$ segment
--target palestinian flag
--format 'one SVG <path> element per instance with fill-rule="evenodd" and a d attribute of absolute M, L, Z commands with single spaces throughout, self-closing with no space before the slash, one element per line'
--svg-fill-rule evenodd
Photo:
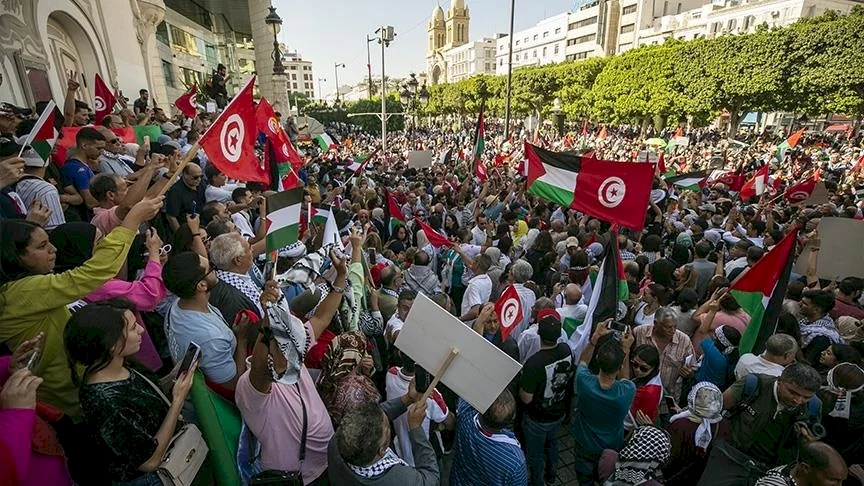
<path fill-rule="evenodd" d="M 323 204 L 319 204 L 312 206 L 312 211 L 311 218 L 314 223 L 321 225 L 325 224 L 328 218 L 328 214 L 332 209 L 331 205 Z"/>
<path fill-rule="evenodd" d="M 326 152 L 337 147 L 337 145 L 327 132 L 314 136 L 314 140 L 318 145 L 322 152 Z"/>
<path fill-rule="evenodd" d="M 621 289 L 627 290 L 626 281 L 623 277 L 623 266 L 620 261 L 620 256 L 617 245 L 617 233 L 614 228 L 610 232 L 609 244 L 605 246 L 601 264 L 593 285 L 586 315 L 583 323 L 574 329 L 568 340 L 569 345 L 577 358 L 581 355 L 587 345 L 591 335 L 598 324 L 607 319 L 617 317 L 618 303 L 622 296 Z"/>
<path fill-rule="evenodd" d="M 484 113 L 482 105 L 479 113 L 475 136 L 473 155 L 473 162 L 475 165 L 475 173 L 476 171 L 476 167 L 480 161 L 485 150 L 485 134 Z M 485 169 L 484 174 L 485 176 Z"/>
<path fill-rule="evenodd" d="M 784 159 L 787 151 L 793 148 L 797 145 L 805 130 L 805 128 L 802 128 L 790 136 L 783 142 L 778 146 L 776 156 L 777 160 L 782 162 Z"/>
<path fill-rule="evenodd" d="M 400 225 L 405 225 L 406 223 L 400 207 L 394 199 L 393 196 L 387 193 L 389 218 L 388 225 L 390 235 L 393 235 L 396 229 Z"/>
<path fill-rule="evenodd" d="M 58 137 L 59 133 L 55 127 L 55 103 L 52 99 L 45 107 L 28 135 L 22 144 L 25 146 L 30 145 L 43 161 L 48 161 Z"/>
<path fill-rule="evenodd" d="M 709 173 L 706 169 L 705 170 L 697 171 L 683 174 L 672 177 L 665 177 L 665 183 L 676 186 L 680 189 L 697 191 L 704 186 L 708 178 Z"/>
<path fill-rule="evenodd" d="M 300 227 L 301 205 L 303 201 L 303 187 L 298 187 L 291 190 L 277 193 L 267 197 L 267 204 L 268 212 L 267 217 L 266 250 L 269 254 L 276 252 L 280 249 L 290 245 L 298 240 Z"/>
<path fill-rule="evenodd" d="M 525 150 L 525 155 L 527 159 L 527 187 L 529 193 L 538 196 L 567 208 L 572 204 L 576 187 L 577 175 L 581 165 L 581 157 L 571 153 L 553 152 L 526 143 Z"/>
<path fill-rule="evenodd" d="M 741 339 L 739 346 L 740 353 L 762 353 L 766 339 L 775 332 L 794 259 L 799 227 L 795 227 L 770 251 L 748 270 L 741 274 L 731 285 L 730 294 L 750 317 L 750 321 Z"/>
<path fill-rule="evenodd" d="M 377 152 L 381 149 L 379 147 L 372 152 L 368 154 L 355 157 L 353 162 L 346 168 L 352 172 L 355 177 L 368 163 Z"/>

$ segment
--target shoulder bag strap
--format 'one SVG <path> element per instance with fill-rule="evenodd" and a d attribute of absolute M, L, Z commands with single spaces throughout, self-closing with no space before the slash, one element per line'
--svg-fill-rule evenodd
<path fill-rule="evenodd" d="M 301 403 L 303 414 L 303 421 L 300 445 L 299 456 L 299 460 L 301 465 L 305 458 L 306 450 L 307 429 L 308 425 L 307 411 L 303 399 L 301 392 L 300 394 L 299 382 L 295 384 Z"/>
<path fill-rule="evenodd" d="M 166 396 L 160 388 L 160 387 L 144 376 L 136 370 L 132 369 L 131 372 L 137 375 L 151 386 L 156 392 L 166 403 L 170 408 L 171 402 Z"/>

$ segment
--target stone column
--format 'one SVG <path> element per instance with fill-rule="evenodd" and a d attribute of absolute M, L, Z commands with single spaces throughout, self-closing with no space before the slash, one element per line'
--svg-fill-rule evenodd
<path fill-rule="evenodd" d="M 265 17 L 269 14 L 270 0 L 248 0 L 251 27 L 252 31 L 255 56 L 255 65 L 259 94 L 267 99 L 276 111 L 280 111 L 283 115 L 287 116 L 289 109 L 289 104 L 287 86 L 287 75 L 273 75 L 273 29 L 264 22 Z"/>
<path fill-rule="evenodd" d="M 168 99 L 167 89 L 156 44 L 155 32 L 156 28 L 162 21 L 165 15 L 165 6 L 163 0 L 138 0 L 132 2 L 135 21 L 137 39 L 141 49 L 149 89 L 151 96 L 161 108 L 169 105 L 174 101 Z M 137 92 L 127 95 L 132 101 L 137 97 Z"/>

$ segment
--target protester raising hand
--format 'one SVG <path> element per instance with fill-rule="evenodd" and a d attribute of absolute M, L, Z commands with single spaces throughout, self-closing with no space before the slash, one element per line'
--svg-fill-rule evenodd
<path fill-rule="evenodd" d="M 137 232 L 140 226 L 153 218 L 158 214 L 163 205 L 164 200 L 164 196 L 160 196 L 153 198 L 145 198 L 130 209 L 128 215 L 124 218 L 122 226 L 133 231 Z"/>

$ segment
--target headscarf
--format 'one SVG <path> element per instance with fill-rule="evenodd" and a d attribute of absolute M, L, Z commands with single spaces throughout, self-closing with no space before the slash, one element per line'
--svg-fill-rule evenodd
<path fill-rule="evenodd" d="M 829 414 L 830 416 L 848 420 L 850 416 L 853 394 L 864 390 L 864 382 L 857 383 L 860 379 L 860 375 L 864 375 L 864 371 L 856 364 L 847 362 L 836 365 L 827 373 L 827 381 L 828 385 L 826 388 L 837 396 L 834 407 Z M 859 377 L 858 381 L 853 378 L 853 383 L 844 383 L 835 376 L 835 371 L 842 367 L 852 367 L 853 377 L 856 373 Z"/>
<path fill-rule="evenodd" d="M 517 245 L 521 238 L 528 233 L 528 228 L 527 223 L 523 220 L 517 220 L 513 228 L 513 242 L 514 246 Z"/>
<path fill-rule="evenodd" d="M 59 225 L 49 234 L 50 243 L 57 248 L 55 268 L 55 273 L 60 273 L 80 266 L 92 257 L 97 228 L 91 224 L 83 222 L 73 222 Z"/>
<path fill-rule="evenodd" d="M 368 354 L 366 348 L 366 339 L 363 333 L 359 331 L 351 331 L 340 334 L 332 340 L 321 361 L 322 369 L 318 383 L 318 387 L 322 400 L 330 415 L 335 429 L 337 427 L 345 413 L 363 403 L 379 403 L 380 395 L 371 380 L 360 372 L 360 364 L 363 358 Z"/>
<path fill-rule="evenodd" d="M 653 426 L 641 426 L 636 428 L 632 436 L 620 453 L 614 472 L 603 486 L 631 486 L 638 485 L 653 479 L 657 479 L 660 467 L 669 459 L 671 452 L 671 442 L 668 434 L 663 430 Z"/>
<path fill-rule="evenodd" d="M 699 423 L 694 436 L 695 445 L 705 451 L 713 439 L 710 426 L 723 420 L 723 402 L 722 393 L 718 387 L 712 383 L 706 381 L 697 383 L 689 392 L 687 409 L 671 417 L 670 423 L 683 418 Z"/>

